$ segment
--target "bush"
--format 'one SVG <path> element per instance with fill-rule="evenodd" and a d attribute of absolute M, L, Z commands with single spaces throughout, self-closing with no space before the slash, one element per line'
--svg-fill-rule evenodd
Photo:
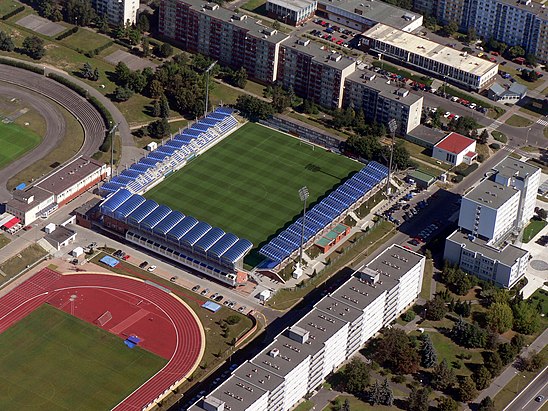
<path fill-rule="evenodd" d="M 8 13 L 3 16 L 2 15 L 2 20 L 7 20 L 12 17 L 24 11 L 25 10 L 25 6 L 21 6 L 17 8 Z"/>
<path fill-rule="evenodd" d="M 491 143 L 489 146 L 491 149 L 496 150 L 500 149 L 501 147 L 501 145 L 497 143 Z"/>
<path fill-rule="evenodd" d="M 109 128 L 114 122 L 113 118 L 111 114 L 106 108 L 96 97 L 92 96 L 91 95 L 88 99 L 88 100 L 100 114 L 105 124 L 106 128 Z"/>
<path fill-rule="evenodd" d="M 403 321 L 408 322 L 412 321 L 415 317 L 416 315 L 414 311 L 412 310 L 408 310 L 408 311 L 404 313 L 401 317 Z"/>
<path fill-rule="evenodd" d="M 43 75 L 44 71 L 43 67 L 39 67 L 28 63 L 17 61 L 2 57 L 0 57 L 0 64 L 10 65 L 11 66 L 20 68 L 37 73 Z"/>
<path fill-rule="evenodd" d="M 452 177 L 451 181 L 455 183 L 461 183 L 459 182 L 463 181 L 464 177 L 461 175 L 457 175 L 453 177 Z"/>
<path fill-rule="evenodd" d="M 478 164 L 476 163 L 474 163 L 469 166 L 463 169 L 461 169 L 457 168 L 455 172 L 458 175 L 460 175 L 464 177 L 468 176 L 470 174 L 478 168 Z"/>
<path fill-rule="evenodd" d="M 62 76 L 55 73 L 48 73 L 48 77 L 62 84 L 71 89 L 83 97 L 86 98 L 88 97 L 88 93 L 86 89 L 74 83 L 70 80 Z"/>
<path fill-rule="evenodd" d="M 241 318 L 237 315 L 234 314 L 227 317 L 225 321 L 228 325 L 234 325 L 240 322 Z"/>
<path fill-rule="evenodd" d="M 58 41 L 68 37 L 78 32 L 79 28 L 78 26 L 74 26 L 74 27 L 62 33 L 58 36 L 56 38 Z"/>

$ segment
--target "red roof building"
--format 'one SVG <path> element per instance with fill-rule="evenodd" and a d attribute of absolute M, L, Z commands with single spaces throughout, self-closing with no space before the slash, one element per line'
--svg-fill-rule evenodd
<path fill-rule="evenodd" d="M 455 166 L 461 164 L 463 161 L 469 164 L 476 157 L 474 156 L 476 145 L 476 141 L 455 132 L 452 132 L 434 146 L 433 150 L 432 157 Z"/>

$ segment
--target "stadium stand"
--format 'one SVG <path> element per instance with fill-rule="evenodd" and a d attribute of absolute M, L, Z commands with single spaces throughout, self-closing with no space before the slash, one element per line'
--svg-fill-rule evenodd
<path fill-rule="evenodd" d="M 307 212 L 304 224 L 304 232 L 303 245 L 306 245 L 331 226 L 346 216 L 348 212 L 353 210 L 372 194 L 373 190 L 381 185 L 387 177 L 388 169 L 377 162 L 371 161 L 363 168 Z M 292 255 L 299 250 L 303 226 L 303 218 L 301 217 L 260 249 L 259 253 L 268 259 L 259 266 L 262 268 L 275 269 L 284 265 Z"/>
<path fill-rule="evenodd" d="M 150 200 L 148 200 L 126 188 L 122 188 L 109 196 L 100 204 L 99 209 L 103 217 L 103 225 L 107 228 L 123 234 L 127 240 L 232 286 L 247 282 L 247 275 L 243 269 L 243 259 L 254 246 L 251 242 L 203 222 Z"/>
<path fill-rule="evenodd" d="M 233 116 L 233 108 L 220 107 L 188 128 L 173 136 L 165 143 L 116 176 L 112 177 L 110 181 L 103 184 L 100 189 L 101 194 L 105 197 L 122 188 L 127 188 L 130 192 L 142 194 L 163 180 L 166 175 L 183 167 L 192 158 L 203 153 L 238 127 L 239 123 Z"/>

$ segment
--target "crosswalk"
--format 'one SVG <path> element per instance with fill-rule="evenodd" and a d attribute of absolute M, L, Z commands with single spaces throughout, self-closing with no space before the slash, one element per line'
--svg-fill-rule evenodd
<path fill-rule="evenodd" d="M 545 127 L 548 126 L 548 120 L 540 119 L 538 119 L 536 123 L 541 125 Z"/>

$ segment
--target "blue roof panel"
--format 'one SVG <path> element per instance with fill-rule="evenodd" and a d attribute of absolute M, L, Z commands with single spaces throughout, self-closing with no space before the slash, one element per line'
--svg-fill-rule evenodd
<path fill-rule="evenodd" d="M 240 260 L 242 258 L 253 248 L 253 244 L 249 240 L 245 239 L 239 239 L 236 243 L 225 252 L 221 257 L 222 260 L 229 262 L 233 264 Z"/>
<path fill-rule="evenodd" d="M 143 203 L 146 201 L 145 198 L 139 195 L 134 195 L 128 199 L 119 207 L 117 209 L 114 213 L 114 217 L 120 219 L 124 220 L 130 214 Z"/>
<path fill-rule="evenodd" d="M 206 234 L 197 241 L 194 245 L 195 248 L 200 250 L 207 251 L 218 241 L 224 236 L 225 232 L 221 229 L 217 227 L 213 227 Z"/>
<path fill-rule="evenodd" d="M 210 248 L 209 248 L 207 253 L 209 257 L 217 258 L 217 259 L 233 245 L 238 241 L 238 237 L 231 233 L 226 233 L 225 235 Z"/>
<path fill-rule="evenodd" d="M 172 228 L 184 218 L 184 214 L 178 211 L 171 211 L 171 213 L 169 214 L 153 228 L 153 232 L 159 235 L 165 236 Z"/>
<path fill-rule="evenodd" d="M 180 243 L 192 246 L 209 231 L 212 227 L 208 224 L 204 222 L 199 222 L 188 232 L 180 239 Z"/>
<path fill-rule="evenodd" d="M 129 190 L 125 189 L 121 189 L 107 198 L 100 207 L 102 211 L 103 210 L 109 212 L 113 212 L 119 207 L 129 198 L 133 195 Z"/>
<path fill-rule="evenodd" d="M 128 224 L 132 224 L 137 225 L 146 217 L 159 206 L 155 201 L 151 200 L 147 200 L 142 204 L 134 211 L 127 217 Z"/>
<path fill-rule="evenodd" d="M 145 218 L 140 222 L 140 228 L 143 228 L 147 230 L 151 230 L 164 218 L 169 215 L 172 210 L 168 207 L 164 205 L 160 205 L 152 212 Z"/>
<path fill-rule="evenodd" d="M 167 237 L 169 237 L 177 242 L 189 231 L 197 224 L 198 224 L 198 220 L 191 216 L 187 216 L 178 223 L 167 233 Z"/>

